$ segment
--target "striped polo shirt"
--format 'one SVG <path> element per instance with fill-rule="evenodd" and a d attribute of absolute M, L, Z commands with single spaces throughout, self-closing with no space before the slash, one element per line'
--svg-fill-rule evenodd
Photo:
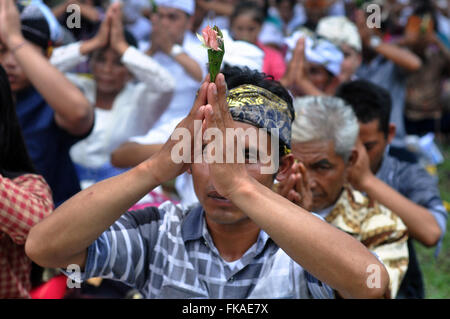
<path fill-rule="evenodd" d="M 89 247 L 85 268 L 81 276 L 81 281 L 93 277 L 100 277 L 119 280 L 137 289 L 147 298 L 229 298 L 233 299 L 254 298 L 334 298 L 334 291 L 327 285 L 321 282 L 308 273 L 281 249 L 273 241 L 262 229 L 257 240 L 233 266 L 223 260 L 213 242 L 206 225 L 203 208 L 200 206 L 184 209 L 170 202 L 165 202 L 159 208 L 149 207 L 143 210 L 127 212 L 106 231 Z"/>

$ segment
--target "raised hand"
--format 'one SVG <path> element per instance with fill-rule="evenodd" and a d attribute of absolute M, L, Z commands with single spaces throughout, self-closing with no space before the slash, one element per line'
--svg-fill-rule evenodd
<path fill-rule="evenodd" d="M 110 43 L 111 23 L 113 15 L 113 6 L 110 6 L 107 11 L 104 19 L 100 25 L 99 29 L 96 35 L 90 39 L 85 41 L 81 44 L 80 49 L 81 54 L 86 55 L 96 50 L 107 47 Z"/>
<path fill-rule="evenodd" d="M 295 161 L 290 169 L 290 173 L 286 179 L 282 180 L 276 185 L 275 189 L 277 193 L 291 201 L 307 210 L 310 210 L 312 206 L 312 193 L 307 175 L 307 171 L 302 162 Z"/>
<path fill-rule="evenodd" d="M 299 78 L 303 78 L 305 73 L 304 66 L 304 55 L 305 39 L 301 37 L 297 42 L 296 46 L 293 51 L 291 59 L 288 64 L 287 69 L 281 81 L 282 85 L 288 88 L 296 84 Z"/>
<path fill-rule="evenodd" d="M 111 26 L 110 37 L 109 41 L 110 45 L 119 55 L 123 55 L 123 54 L 129 46 L 125 39 L 124 33 L 124 29 L 122 19 L 122 11 L 120 3 L 114 3 L 110 6 L 111 10 Z"/>
<path fill-rule="evenodd" d="M 188 169 L 190 164 L 194 162 L 196 154 L 196 148 L 201 149 L 202 145 L 195 145 L 197 140 L 201 141 L 201 137 L 198 139 L 198 134 L 203 134 L 203 129 L 205 116 L 204 114 L 207 101 L 207 94 L 209 83 L 209 74 L 205 79 L 200 88 L 193 106 L 188 115 L 179 123 L 169 139 L 157 153 L 148 161 L 153 166 L 152 171 L 153 176 L 160 184 L 166 181 L 171 180 L 184 172 Z M 182 145 L 188 145 L 190 149 L 183 148 L 183 151 L 190 151 L 189 155 L 184 154 L 180 154 Z M 200 129 L 196 129 L 200 123 Z"/>
<path fill-rule="evenodd" d="M 234 137 L 232 141 L 227 140 L 227 136 L 226 132 L 227 128 L 234 128 L 235 126 L 226 101 L 226 93 L 227 89 L 225 79 L 223 74 L 219 73 L 216 78 L 215 83 L 210 83 L 207 92 L 207 100 L 208 104 L 205 107 L 205 129 L 215 129 L 223 137 L 222 142 L 222 162 L 208 160 L 208 147 L 210 147 L 211 141 L 203 141 L 207 143 L 205 154 L 209 169 L 211 179 L 214 187 L 219 194 L 226 198 L 231 198 L 231 195 L 239 188 L 241 183 L 250 177 L 246 169 L 245 163 L 241 163 L 235 158 L 230 164 L 225 156 L 231 152 L 237 156 L 238 152 L 243 152 L 243 149 L 236 149 L 239 145 Z M 218 143 L 214 143 L 215 148 Z"/>
<path fill-rule="evenodd" d="M 0 0 L 0 41 L 10 49 L 13 49 L 22 43 L 24 39 L 21 32 L 21 28 L 20 15 L 15 4 L 13 0 Z"/>
<path fill-rule="evenodd" d="M 373 176 L 373 174 L 370 168 L 370 160 L 366 150 L 362 142 L 358 139 L 356 143 L 357 156 L 356 160 L 351 167 L 347 174 L 347 179 L 354 188 L 361 191 L 365 191 L 365 188 L 367 184 Z"/>

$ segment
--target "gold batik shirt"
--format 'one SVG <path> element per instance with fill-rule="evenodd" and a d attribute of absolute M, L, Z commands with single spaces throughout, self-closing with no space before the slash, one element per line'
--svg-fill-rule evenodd
<path fill-rule="evenodd" d="M 345 185 L 340 197 L 331 211 L 325 219 L 331 224 L 351 235 L 362 243 L 370 250 L 375 253 L 384 264 L 389 274 L 390 280 L 390 294 L 391 298 L 395 298 L 400 286 L 402 280 L 407 270 L 409 258 L 407 243 L 408 235 L 407 228 L 400 218 L 387 208 L 368 198 L 358 191 L 354 189 L 349 185 Z"/>

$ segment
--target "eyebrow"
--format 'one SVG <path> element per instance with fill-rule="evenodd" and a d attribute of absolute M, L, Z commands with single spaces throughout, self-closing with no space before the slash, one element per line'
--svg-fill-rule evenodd
<path fill-rule="evenodd" d="M 364 146 L 370 145 L 370 146 L 378 144 L 378 141 L 370 141 L 362 144 L 366 145 Z"/>
<path fill-rule="evenodd" d="M 320 160 L 315 162 L 310 165 L 313 166 L 322 165 L 324 164 L 332 166 L 334 165 L 327 159 L 322 159 Z"/>

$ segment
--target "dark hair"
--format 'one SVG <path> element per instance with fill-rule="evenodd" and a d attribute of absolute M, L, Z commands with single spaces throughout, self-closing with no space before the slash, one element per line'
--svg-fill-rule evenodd
<path fill-rule="evenodd" d="M 7 75 L 2 66 L 0 66 L 0 171 L 3 175 L 5 172 L 26 173 L 36 173 L 35 169 L 29 156 L 27 150 L 18 120 Z"/>
<path fill-rule="evenodd" d="M 289 3 L 292 8 L 297 4 L 297 0 L 277 0 L 275 1 L 276 5 L 279 5 L 284 2 L 289 2 Z"/>
<path fill-rule="evenodd" d="M 264 8 L 262 8 L 256 3 L 252 1 L 244 1 L 238 3 L 230 17 L 230 25 L 232 25 L 235 19 L 239 16 L 245 14 L 251 14 L 253 18 L 254 21 L 261 25 L 263 24 L 266 17 L 266 12 L 265 14 Z"/>
<path fill-rule="evenodd" d="M 271 92 L 286 101 L 292 119 L 295 119 L 295 110 L 294 110 L 292 97 L 288 91 L 277 81 L 274 80 L 273 76 L 250 69 L 247 67 L 242 68 L 238 67 L 233 67 L 226 64 L 225 65 L 220 72 L 224 74 L 226 80 L 227 86 L 229 90 L 244 84 L 251 84 L 265 89 Z M 280 158 L 285 155 L 285 145 L 280 139 L 279 144 L 279 152 Z"/>
<path fill-rule="evenodd" d="M 40 47 L 46 51 L 51 43 L 51 38 L 50 29 L 47 20 L 44 18 L 37 18 L 31 19 L 32 18 L 21 19 L 21 31 L 25 39 Z"/>
<path fill-rule="evenodd" d="M 391 108 L 391 97 L 389 92 L 383 88 L 366 80 L 356 80 L 342 84 L 338 89 L 335 95 L 340 98 L 341 98 L 351 105 L 359 122 L 367 123 L 377 119 L 379 122 L 379 130 L 383 132 L 386 138 L 389 133 L 389 127 Z"/>
<path fill-rule="evenodd" d="M 431 1 L 426 0 L 419 0 L 412 6 L 414 7 L 413 14 L 422 17 L 428 14 L 430 15 L 432 20 L 433 20 L 433 28 L 435 32 L 437 31 L 438 27 L 437 14 L 435 9 Z"/>

